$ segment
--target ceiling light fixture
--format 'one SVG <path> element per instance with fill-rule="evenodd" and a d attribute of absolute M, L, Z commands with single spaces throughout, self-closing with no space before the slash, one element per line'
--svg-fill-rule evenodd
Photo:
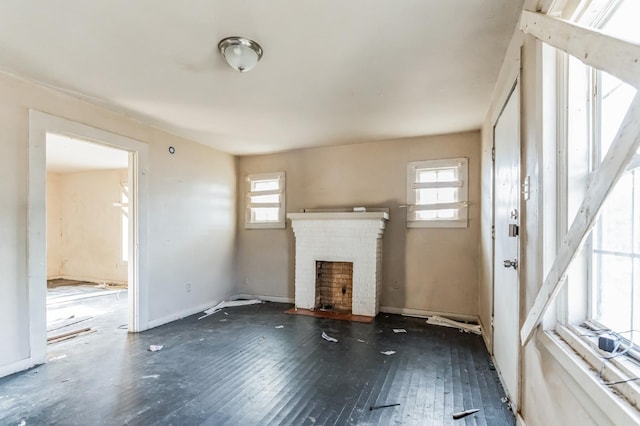
<path fill-rule="evenodd" d="M 255 41 L 240 37 L 233 36 L 222 39 L 218 45 L 220 52 L 230 66 L 240 72 L 245 72 L 250 70 L 255 66 L 262 56 L 263 52 L 261 46 L 257 43 Z"/>

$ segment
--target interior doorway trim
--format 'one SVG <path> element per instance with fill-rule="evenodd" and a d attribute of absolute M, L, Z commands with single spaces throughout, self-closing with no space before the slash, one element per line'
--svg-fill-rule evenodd
<path fill-rule="evenodd" d="M 44 363 L 46 359 L 46 170 L 46 133 L 54 133 L 103 144 L 129 152 L 129 180 L 132 193 L 130 208 L 129 249 L 130 257 L 128 265 L 128 299 L 129 307 L 128 328 L 130 332 L 138 332 L 148 328 L 148 261 L 144 247 L 147 241 L 148 177 L 148 145 L 143 142 L 34 110 L 29 110 L 29 168 L 27 230 L 27 258 L 28 278 L 30 358 L 32 365 Z"/>

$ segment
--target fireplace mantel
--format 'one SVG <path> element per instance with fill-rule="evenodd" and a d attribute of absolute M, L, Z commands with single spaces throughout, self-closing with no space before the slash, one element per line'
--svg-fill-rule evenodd
<path fill-rule="evenodd" d="M 386 212 L 305 212 L 303 213 L 291 213 L 287 214 L 287 218 L 293 221 L 296 220 L 383 220 L 387 221 L 390 215 Z"/>
<path fill-rule="evenodd" d="M 382 238 L 389 216 L 387 212 L 307 212 L 288 214 L 296 240 L 295 281 L 295 303 L 297 308 L 314 309 L 316 297 L 316 261 L 345 262 L 353 262 L 353 286 L 352 311 L 354 315 L 374 316 L 378 313 L 382 279 L 381 269 L 382 249 Z"/>

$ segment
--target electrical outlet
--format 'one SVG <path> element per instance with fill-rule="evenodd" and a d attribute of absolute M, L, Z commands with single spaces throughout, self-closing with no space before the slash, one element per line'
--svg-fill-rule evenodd
<path fill-rule="evenodd" d="M 191 283 L 186 283 L 186 292 L 191 292 Z"/>

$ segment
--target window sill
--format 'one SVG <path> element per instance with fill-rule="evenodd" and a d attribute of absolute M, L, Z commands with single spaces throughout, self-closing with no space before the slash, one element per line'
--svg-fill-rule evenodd
<path fill-rule="evenodd" d="M 267 223 L 245 223 L 245 229 L 285 229 L 286 227 L 286 223 L 284 222 L 269 222 Z"/>
<path fill-rule="evenodd" d="M 443 221 L 445 220 L 437 221 L 415 221 L 407 220 L 406 224 L 407 228 L 468 228 L 468 220 L 454 221 Z"/>
<path fill-rule="evenodd" d="M 579 354 L 582 350 L 593 352 L 583 341 L 581 337 L 576 335 L 566 328 L 558 326 L 558 331 L 562 333 L 562 337 L 558 333 L 540 330 L 537 334 L 537 340 L 551 355 L 565 371 L 568 375 L 575 380 L 575 385 L 569 387 L 571 392 L 580 402 L 588 413 L 596 420 L 601 419 L 603 415 L 613 424 L 640 424 L 640 412 L 625 399 L 603 384 L 602 380 L 597 377 L 597 372 L 584 360 L 588 358 L 588 354 Z M 580 347 L 576 350 L 572 344 Z"/>

